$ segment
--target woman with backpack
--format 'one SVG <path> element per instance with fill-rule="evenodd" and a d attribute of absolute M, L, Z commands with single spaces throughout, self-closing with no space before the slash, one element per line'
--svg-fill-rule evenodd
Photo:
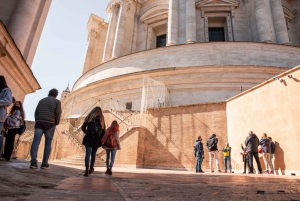
<path fill-rule="evenodd" d="M 101 108 L 97 106 L 87 115 L 81 128 L 85 135 L 83 139 L 83 146 L 84 144 L 86 148 L 85 163 L 85 167 L 86 167 L 84 176 L 88 177 L 89 175 L 90 174 L 94 172 L 94 167 L 97 149 L 102 146 L 101 139 L 105 132 L 105 122 L 103 114 Z"/>
<path fill-rule="evenodd" d="M 7 131 L 5 143 L 4 148 L 3 158 L 5 158 L 5 160 L 10 161 L 12 153 L 13 153 L 15 138 L 16 135 L 21 125 L 24 125 L 25 114 L 23 109 L 22 102 L 20 101 L 16 101 L 13 105 L 9 113 L 9 115 L 7 118 L 4 126 Z"/>
<path fill-rule="evenodd" d="M 1 75 L 0 76 L 0 159 L 2 156 L 2 150 L 3 136 L 3 132 L 1 132 L 5 121 L 7 116 L 7 112 L 6 110 L 7 106 L 11 105 L 12 101 L 12 95 L 11 91 L 8 87 L 6 83 L 5 77 Z"/>
<path fill-rule="evenodd" d="M 104 136 L 102 139 L 102 144 L 103 144 L 102 148 L 106 150 L 106 165 L 107 169 L 105 173 L 106 174 L 112 175 L 112 167 L 113 167 L 116 154 L 117 150 L 119 150 L 121 149 L 119 139 L 119 125 L 117 121 L 115 120 L 114 120 L 111 125 L 106 131 L 105 135 Z"/>

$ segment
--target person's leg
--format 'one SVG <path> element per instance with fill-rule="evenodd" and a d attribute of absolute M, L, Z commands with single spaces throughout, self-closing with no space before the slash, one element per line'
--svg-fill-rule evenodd
<path fill-rule="evenodd" d="M 231 160 L 231 156 L 229 156 L 227 160 L 228 160 L 229 164 L 230 173 L 232 173 L 232 169 Z"/>
<path fill-rule="evenodd" d="M 2 131 L 2 129 L 4 122 L 0 122 L 0 158 L 2 158 L 2 151 L 3 139 L 3 135 L 4 135 Z"/>
<path fill-rule="evenodd" d="M 17 132 L 17 129 L 10 129 L 7 134 L 5 143 L 4 154 L 4 158 L 8 161 L 10 160 L 13 150 L 14 146 L 15 136 Z"/>
<path fill-rule="evenodd" d="M 45 142 L 44 153 L 43 157 L 42 164 L 48 166 L 48 160 L 50 156 L 51 150 L 51 145 L 54 134 L 55 128 L 57 126 L 53 126 L 51 129 L 45 130 L 44 134 L 45 136 Z"/>
<path fill-rule="evenodd" d="M 266 170 L 265 168 L 265 173 L 268 173 L 269 169 L 268 166 L 267 157 L 267 153 L 262 153 L 263 159 L 265 166 Z"/>
<path fill-rule="evenodd" d="M 214 155 L 216 162 L 216 167 L 217 167 L 219 172 L 221 172 L 220 168 L 219 159 L 219 151 L 214 151 Z"/>
<path fill-rule="evenodd" d="M 250 171 L 249 173 L 253 173 L 253 153 L 248 153 L 248 163 Z"/>
<path fill-rule="evenodd" d="M 109 169 L 110 157 L 111 150 L 106 150 L 106 165 L 107 169 Z"/>
<path fill-rule="evenodd" d="M 253 155 L 256 161 L 259 172 L 260 173 L 262 173 L 262 170 L 261 165 L 259 159 L 259 157 L 258 153 L 253 153 Z"/>
<path fill-rule="evenodd" d="M 200 163 L 199 158 L 201 157 L 197 156 L 196 159 L 196 169 L 195 167 L 197 173 L 198 172 L 200 171 L 200 165 L 199 161 Z"/>
<path fill-rule="evenodd" d="M 271 153 L 270 156 L 270 162 L 271 170 L 274 174 L 273 158 L 274 154 Z"/>
<path fill-rule="evenodd" d="M 94 164 L 96 159 L 96 155 L 98 148 L 99 147 L 95 148 L 92 148 L 91 159 L 90 167 L 89 174 L 93 173 L 94 171 Z"/>
<path fill-rule="evenodd" d="M 35 129 L 34 134 L 34 138 L 32 143 L 30 152 L 31 156 L 31 161 L 29 162 L 33 163 L 37 163 L 37 154 L 40 142 L 44 131 L 42 129 L 36 128 Z"/>
<path fill-rule="evenodd" d="M 202 168 L 202 164 L 203 160 L 202 156 L 200 156 L 199 163 L 199 167 L 200 167 L 199 171 L 202 172 L 203 172 Z"/>
<path fill-rule="evenodd" d="M 271 156 L 270 155 L 272 154 L 268 153 L 266 156 L 267 161 L 268 165 L 270 168 L 270 173 L 273 172 L 273 167 L 271 161 Z"/>
<path fill-rule="evenodd" d="M 112 168 L 114 164 L 114 162 L 117 151 L 116 149 L 112 150 L 111 151 L 111 159 L 109 167 Z"/>
<path fill-rule="evenodd" d="M 227 171 L 227 157 L 224 157 L 224 167 L 226 173 Z"/>
<path fill-rule="evenodd" d="M 92 151 L 92 147 L 86 147 L 85 163 L 85 167 L 89 166 L 90 158 Z"/>
<path fill-rule="evenodd" d="M 210 166 L 212 172 L 213 170 L 213 153 L 211 150 L 209 153 L 210 162 Z"/>

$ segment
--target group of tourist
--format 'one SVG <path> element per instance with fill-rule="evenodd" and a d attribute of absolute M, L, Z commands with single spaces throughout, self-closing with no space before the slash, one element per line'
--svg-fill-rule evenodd
<path fill-rule="evenodd" d="M 25 114 L 23 108 L 22 101 L 16 101 L 12 94 L 10 88 L 8 87 L 4 76 L 0 75 L 0 160 L 10 161 L 13 153 L 14 147 L 15 137 L 17 133 L 21 134 L 20 131 L 20 127 L 24 126 L 25 122 Z M 7 112 L 7 108 L 11 105 L 9 112 Z M 5 138 L 5 142 L 3 147 L 4 136 Z"/>
<path fill-rule="evenodd" d="M 275 144 L 270 136 L 269 138 L 266 133 L 263 134 L 261 139 L 259 140 L 257 136 L 250 130 L 249 134 L 244 143 L 245 147 L 242 144 L 241 147 L 244 153 L 242 153 L 245 164 L 245 169 L 247 163 L 249 168 L 248 173 L 250 174 L 254 174 L 253 161 L 253 157 L 255 158 L 257 165 L 258 170 L 261 175 L 263 173 L 259 159 L 259 153 L 261 153 L 263 158 L 264 162 L 266 168 L 264 172 L 266 174 L 274 174 L 274 169 L 272 161 L 274 155 L 275 149 Z M 214 172 L 213 161 L 215 159 L 218 172 L 222 172 L 220 167 L 219 158 L 218 143 L 218 139 L 215 134 L 211 134 L 213 135 L 207 140 L 206 145 L 209 153 L 210 163 L 210 168 L 212 173 Z M 204 173 L 201 166 L 204 159 L 204 149 L 201 136 L 199 136 L 195 143 L 194 149 L 194 153 L 196 158 L 196 173 Z M 229 172 L 232 173 L 231 156 L 231 148 L 227 141 L 222 149 L 224 164 L 224 173 L 227 173 L 229 168 Z M 246 173 L 246 168 L 243 172 Z M 259 148 L 257 147 L 262 146 Z"/>
<path fill-rule="evenodd" d="M 120 149 L 119 136 L 119 126 L 117 121 L 113 121 L 110 127 L 106 129 L 104 117 L 100 107 L 94 107 L 86 117 L 81 128 L 85 135 L 82 144 L 86 146 L 85 165 L 85 170 L 84 177 L 94 172 L 94 166 L 96 158 L 97 149 L 102 146 L 106 151 L 107 156 L 106 161 L 107 169 L 106 174 L 112 175 L 112 169 L 114 162 L 116 151 Z M 37 152 L 43 133 L 45 136 L 45 142 L 44 153 L 42 161 L 41 168 L 45 169 L 49 167 L 48 161 L 51 150 L 51 145 L 56 125 L 58 125 L 60 121 L 61 111 L 61 105 L 60 101 L 56 99 L 58 92 L 56 88 L 49 91 L 48 97 L 44 98 L 40 100 L 35 111 L 35 125 L 34 138 L 32 144 L 30 153 L 31 155 L 31 163 L 30 168 L 36 169 L 38 167 L 37 162 Z"/>

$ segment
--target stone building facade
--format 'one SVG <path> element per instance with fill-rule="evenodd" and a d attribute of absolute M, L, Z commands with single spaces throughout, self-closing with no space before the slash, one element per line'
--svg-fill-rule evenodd
<path fill-rule="evenodd" d="M 23 101 L 26 94 L 32 93 L 41 88 L 40 87 L 30 68 L 32 64 L 33 60 L 41 34 L 52 0 L 26 0 L 22 1 L 16 0 L 0 0 L 0 74 L 5 76 L 9 87 L 12 89 L 13 95 L 17 100 Z"/>
<path fill-rule="evenodd" d="M 122 126 L 121 131 L 122 150 L 117 155 L 116 165 L 140 167 L 190 169 L 194 167 L 193 148 L 195 139 L 200 134 L 205 141 L 213 132 L 220 138 L 220 147 L 229 139 L 234 139 L 230 129 L 234 128 L 232 121 L 228 124 L 227 100 L 246 90 L 251 91 L 253 87 L 297 66 L 300 64 L 300 0 L 295 0 L 111 0 L 106 10 L 109 15 L 108 22 L 92 14 L 88 24 L 88 42 L 85 60 L 81 74 L 70 93 L 62 99 L 63 112 L 62 117 L 67 120 L 61 127 L 69 127 L 70 136 L 79 140 L 81 124 L 85 115 L 96 105 L 101 106 L 104 112 L 107 124 L 116 118 Z M 242 169 L 237 157 L 233 159 L 235 169 Z M 99 156 L 103 157 L 104 151 L 99 149 Z M 240 149 L 240 141 L 234 151 Z M 204 166 L 209 167 L 206 160 Z M 235 157 L 240 153 L 235 152 Z"/>

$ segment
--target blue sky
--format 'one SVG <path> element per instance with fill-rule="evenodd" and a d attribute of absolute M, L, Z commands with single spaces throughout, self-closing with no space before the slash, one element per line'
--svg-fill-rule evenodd
<path fill-rule="evenodd" d="M 34 93 L 27 95 L 24 102 L 24 106 L 26 114 L 26 120 L 34 120 L 34 112 L 39 100 L 47 96 L 50 89 L 55 88 L 59 89 L 59 99 L 61 94 L 61 93 L 67 86 L 68 82 L 70 82 L 70 90 L 79 77 L 83 63 L 87 39 L 87 32 L 86 28 L 89 17 L 92 13 L 106 20 L 107 22 L 108 16 L 105 11 L 110 0 L 86 0 L 82 1 L 66 0 L 52 0 L 52 2 L 44 27 L 31 69 L 40 84 L 42 89 Z"/>

